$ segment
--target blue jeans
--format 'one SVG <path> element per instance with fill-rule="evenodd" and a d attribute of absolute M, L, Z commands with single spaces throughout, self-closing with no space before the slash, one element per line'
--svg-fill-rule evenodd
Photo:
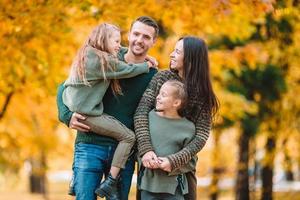
<path fill-rule="evenodd" d="M 115 146 L 103 146 L 91 144 L 83 143 L 79 143 L 75 145 L 74 162 L 73 171 L 74 169 L 74 189 L 75 187 L 76 200 L 96 200 L 95 190 L 99 186 L 104 174 L 105 178 L 108 174 L 110 169 L 113 156 L 115 150 Z M 134 170 L 134 164 L 135 162 L 133 157 L 130 157 L 127 162 L 125 168 L 121 172 L 120 187 L 120 194 L 122 200 L 128 200 L 128 196 L 131 185 L 131 181 Z"/>

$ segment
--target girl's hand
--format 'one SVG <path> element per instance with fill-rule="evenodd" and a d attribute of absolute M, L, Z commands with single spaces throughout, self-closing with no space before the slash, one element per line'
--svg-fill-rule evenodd
<path fill-rule="evenodd" d="M 172 168 L 171 170 L 171 165 L 169 159 L 165 157 L 158 157 L 159 162 L 160 164 L 159 163 L 159 168 L 167 172 L 171 172 Z"/>
<path fill-rule="evenodd" d="M 158 66 L 158 62 L 155 58 L 148 55 L 147 55 L 145 59 L 147 62 L 149 67 L 156 68 L 157 70 Z"/>
<path fill-rule="evenodd" d="M 90 129 L 91 128 L 83 123 L 81 122 L 83 121 L 87 118 L 86 117 L 78 113 L 74 112 L 71 118 L 69 125 L 70 128 L 75 129 L 82 132 L 88 132 Z"/>
<path fill-rule="evenodd" d="M 150 151 L 146 153 L 142 156 L 142 162 L 144 167 L 152 169 L 155 169 L 159 167 L 158 159 L 156 155 L 153 151 Z"/>

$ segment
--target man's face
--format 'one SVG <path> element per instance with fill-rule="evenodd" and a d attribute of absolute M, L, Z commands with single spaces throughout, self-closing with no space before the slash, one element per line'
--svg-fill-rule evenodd
<path fill-rule="evenodd" d="M 132 27 L 128 37 L 129 43 L 129 51 L 130 51 L 136 56 L 142 56 L 146 55 L 150 47 L 151 48 L 155 42 L 155 37 L 154 39 L 155 33 L 155 29 L 152 27 L 138 21 L 134 23 Z"/>

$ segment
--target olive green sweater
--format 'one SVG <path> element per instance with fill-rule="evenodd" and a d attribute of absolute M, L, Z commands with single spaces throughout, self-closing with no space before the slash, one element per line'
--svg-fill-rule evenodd
<path fill-rule="evenodd" d="M 148 73 L 149 69 L 147 63 L 135 64 L 128 64 L 113 58 L 112 56 L 108 56 L 108 64 L 116 67 L 112 71 L 112 67 L 108 67 L 104 74 L 102 70 L 101 70 L 103 63 L 100 62 L 100 59 L 93 48 L 88 48 L 87 53 L 85 76 L 86 80 L 89 85 L 87 85 L 81 80 L 77 79 L 73 80 L 69 77 L 64 84 L 66 87 L 63 93 L 63 101 L 66 106 L 73 112 L 79 113 L 92 116 L 100 116 L 103 112 L 103 105 L 102 100 L 105 93 L 108 88 L 110 83 L 110 79 L 117 79 L 130 78 L 138 75 L 144 73 Z"/>
<path fill-rule="evenodd" d="M 150 81 L 154 75 L 158 70 L 151 68 L 148 73 L 144 73 L 140 75 L 131 78 L 125 79 L 120 79 L 120 85 L 122 89 L 123 95 L 119 95 L 115 96 L 109 87 L 103 98 L 104 112 L 109 115 L 113 116 L 130 129 L 133 130 L 133 116 L 142 95 Z M 116 145 L 117 141 L 112 138 L 98 135 L 94 133 L 85 133 L 78 131 L 75 143 L 81 142 L 99 145 Z M 60 121 L 64 123 L 68 126 L 72 116 L 73 112 L 70 111 L 67 106 L 63 104 L 62 94 L 65 87 L 62 83 L 58 88 L 57 97 L 58 116 Z M 118 55 L 119 60 L 125 61 L 124 56 L 127 52 L 127 49 L 122 48 Z"/>
<path fill-rule="evenodd" d="M 174 119 L 170 118 L 163 117 L 159 115 L 153 110 L 149 114 L 149 123 L 150 137 L 152 142 L 153 148 L 157 156 L 164 157 L 177 152 L 184 148 L 192 139 L 195 133 L 195 125 L 190 121 L 185 118 Z M 160 169 L 151 169 L 145 168 L 142 174 L 140 188 L 147 191 L 157 193 L 166 193 L 175 194 L 176 188 L 178 187 L 179 183 L 176 175 L 171 176 L 166 172 Z M 188 185 L 186 179 L 185 174 L 181 174 L 183 179 L 181 184 L 182 193 L 185 194 L 188 192 Z"/>
<path fill-rule="evenodd" d="M 201 150 L 205 144 L 209 136 L 211 125 L 211 117 L 210 113 L 203 102 L 196 101 L 196 94 L 190 94 L 189 97 L 190 103 L 187 107 L 186 112 L 186 118 L 194 123 L 196 128 L 196 132 L 195 136 L 191 142 L 186 146 L 178 152 L 167 156 L 170 161 L 172 169 L 173 170 L 180 168 L 189 162 L 193 156 L 197 154 Z M 161 87 L 166 81 L 173 79 L 177 80 L 182 81 L 178 74 L 173 72 L 169 70 L 165 70 L 158 73 L 154 76 L 144 94 L 140 102 L 134 117 L 135 130 L 138 146 L 139 155 L 142 156 L 146 153 L 154 150 L 151 141 L 149 130 L 149 126 L 148 113 L 153 109 L 155 105 L 155 101 Z"/>

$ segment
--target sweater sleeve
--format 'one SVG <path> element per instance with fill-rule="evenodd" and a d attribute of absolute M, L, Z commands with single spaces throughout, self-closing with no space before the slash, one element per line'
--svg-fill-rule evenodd
<path fill-rule="evenodd" d="M 134 116 L 134 121 L 135 131 L 137 142 L 139 154 L 139 156 L 143 156 L 146 152 L 153 151 L 149 129 L 149 122 L 148 113 L 155 107 L 155 103 L 156 97 L 159 92 L 159 74 L 161 73 L 157 73 L 152 79 L 149 84 L 142 97 L 140 101 Z"/>
<path fill-rule="evenodd" d="M 204 146 L 209 136 L 210 131 L 211 127 L 211 118 L 209 113 L 205 111 L 202 111 L 196 119 L 195 124 L 196 130 L 196 134 L 192 141 L 180 151 L 174 154 L 172 154 L 167 157 L 170 161 L 172 169 L 173 170 L 179 168 L 189 162 L 193 156 L 197 154 Z"/>
<path fill-rule="evenodd" d="M 149 68 L 147 63 L 145 62 L 137 64 L 128 64 L 115 58 L 109 56 L 108 59 L 107 64 L 110 65 L 105 72 L 102 71 L 100 66 L 103 64 L 100 60 L 98 55 L 91 51 L 87 54 L 86 69 L 86 77 L 88 81 L 92 81 L 102 79 L 117 79 L 130 78 L 139 75 L 143 73 L 147 73 L 149 72 Z"/>
<path fill-rule="evenodd" d="M 197 155 L 194 155 L 190 161 L 186 164 L 168 173 L 169 176 L 171 176 L 187 173 L 193 171 L 195 171 L 196 170 L 196 166 L 198 158 Z"/>
<path fill-rule="evenodd" d="M 64 84 L 60 84 L 58 87 L 57 94 L 57 102 L 56 100 L 58 111 L 58 115 L 59 121 L 67 125 L 68 127 L 72 116 L 73 112 L 71 112 L 67 106 L 63 103 L 63 97 L 62 99 L 63 93 L 63 92 L 65 88 Z"/>

